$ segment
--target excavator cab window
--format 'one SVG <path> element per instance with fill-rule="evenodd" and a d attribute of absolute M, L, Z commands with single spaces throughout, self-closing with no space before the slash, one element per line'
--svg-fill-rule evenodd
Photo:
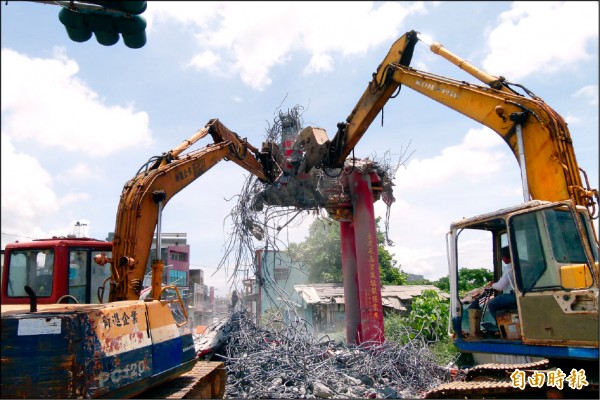
<path fill-rule="evenodd" d="M 546 208 L 538 211 L 513 216 L 510 221 L 511 235 L 515 256 L 513 262 L 515 268 L 517 284 L 522 292 L 545 290 L 557 288 L 571 289 L 591 287 L 592 282 L 591 274 L 582 239 L 592 243 L 588 234 L 583 238 L 577 226 L 573 212 L 567 208 Z"/>
<path fill-rule="evenodd" d="M 111 273 L 110 269 L 108 265 L 101 266 L 94 262 L 91 263 L 90 295 L 91 297 L 90 302 L 96 304 L 101 302 L 98 296 L 98 288 L 106 286 L 107 280 L 111 277 Z M 93 260 L 96 255 L 104 254 L 106 258 L 111 258 L 112 252 L 108 251 L 91 250 L 91 260 Z M 106 302 L 106 297 L 102 300 Z"/>
<path fill-rule="evenodd" d="M 461 230 L 456 240 L 458 265 L 457 274 L 457 287 L 463 314 L 461 326 L 462 331 L 470 332 L 469 312 L 469 308 L 478 307 L 482 311 L 480 319 L 482 330 L 492 334 L 496 330 L 495 321 L 485 306 L 486 299 L 478 297 L 475 293 L 491 280 L 497 280 L 499 276 L 495 277 L 493 250 L 493 244 L 497 235 L 494 230 L 506 228 L 503 221 L 499 219 L 494 221 L 488 227 L 478 226 Z M 474 304 L 481 302 L 480 306 Z M 497 274 L 501 273 L 499 268 Z"/>
<path fill-rule="evenodd" d="M 50 249 L 29 249 L 25 251 L 16 250 L 11 253 L 10 257 L 7 286 L 7 295 L 11 297 L 27 297 L 28 295 L 25 290 L 25 286 L 31 287 L 38 297 L 48 297 L 52 294 L 52 290 L 54 267 L 54 251 Z"/>
<path fill-rule="evenodd" d="M 83 249 L 74 249 L 69 252 L 69 294 L 76 298 L 79 303 L 88 303 L 89 301 L 87 298 L 88 278 L 89 264 L 88 251 Z"/>
<path fill-rule="evenodd" d="M 110 277 L 110 268 L 99 265 L 92 261 L 97 254 L 103 253 L 110 258 L 110 252 L 102 251 L 89 248 L 83 248 L 73 247 L 69 249 L 69 274 L 68 278 L 69 284 L 69 294 L 76 298 L 79 303 L 100 303 L 98 296 L 98 288 L 105 284 L 106 279 Z"/>

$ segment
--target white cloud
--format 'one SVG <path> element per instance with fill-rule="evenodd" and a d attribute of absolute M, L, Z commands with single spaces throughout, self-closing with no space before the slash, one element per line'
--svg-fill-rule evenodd
<path fill-rule="evenodd" d="M 67 193 L 59 199 L 59 203 L 62 207 L 63 206 L 89 200 L 91 196 L 87 193 Z"/>
<path fill-rule="evenodd" d="M 581 98 L 586 99 L 591 106 L 598 106 L 598 85 L 587 85 L 576 92 L 573 96 L 575 98 Z"/>
<path fill-rule="evenodd" d="M 77 77 L 79 66 L 75 61 L 68 59 L 62 50 L 57 50 L 52 58 L 32 58 L 9 49 L 2 48 L 2 92 L 1 96 L 2 118 L 2 132 L 8 135 L 15 141 L 33 141 L 44 146 L 63 148 L 70 151 L 83 151 L 91 157 L 102 157 L 127 148 L 144 146 L 151 143 L 148 117 L 147 113 L 136 111 L 132 105 L 123 106 L 107 104 L 98 94 Z"/>
<path fill-rule="evenodd" d="M 506 179 L 514 175 L 515 165 L 510 152 L 501 138 L 487 127 L 469 130 L 460 144 L 444 148 L 440 153 L 429 158 L 419 159 L 413 157 L 406 167 L 398 170 L 395 181 L 394 193 L 396 200 L 391 209 L 390 222 L 390 238 L 394 243 L 390 250 L 405 272 L 420 274 L 431 280 L 447 275 L 447 262 L 445 236 L 452 222 L 467 217 L 507 205 L 523 196 L 519 181 L 515 182 Z M 486 265 L 484 257 L 487 253 L 483 252 L 469 261 L 474 265 Z M 376 202 L 375 206 L 376 216 L 385 216 L 385 207 L 383 202 Z M 496 193 L 491 200 L 490 193 Z"/>
<path fill-rule="evenodd" d="M 599 11 L 598 2 L 546 2 L 514 2 L 511 9 L 501 14 L 499 25 L 492 30 L 489 36 L 490 54 L 482 61 L 483 69 L 493 74 L 501 74 L 511 81 L 518 81 L 529 74 L 542 72 L 549 73 L 564 72 L 565 68 L 573 68 L 581 61 L 591 59 L 592 55 L 587 52 L 592 40 L 598 38 Z"/>
<path fill-rule="evenodd" d="M 205 69 L 215 73 L 219 73 L 218 72 L 217 64 L 219 60 L 219 56 L 211 51 L 204 51 L 204 52 L 197 54 L 192 58 L 187 66 L 195 68 L 199 70 Z"/>
<path fill-rule="evenodd" d="M 424 3 L 385 2 L 377 5 L 373 2 L 347 2 L 340 6 L 340 2 L 227 2 L 199 5 L 195 2 L 170 2 L 149 6 L 147 12 L 150 20 L 165 21 L 174 20 L 185 28 L 195 30 L 200 50 L 199 55 L 194 55 L 189 64 L 199 69 L 215 72 L 238 74 L 246 85 L 261 91 L 272 82 L 270 75 L 273 67 L 287 63 L 291 60 L 291 52 L 297 50 L 309 54 L 310 62 L 305 68 L 306 74 L 333 70 L 333 54 L 340 54 L 345 56 L 360 54 L 372 47 L 397 37 L 404 19 L 411 14 L 426 12 Z"/>
<path fill-rule="evenodd" d="M 66 206 L 91 199 L 89 194 L 71 192 L 58 197 L 53 188 L 54 181 L 50 173 L 44 169 L 34 157 L 16 151 L 9 136 L 2 132 L 1 141 L 1 201 L 2 231 L 9 234 L 2 236 L 2 246 L 20 237 L 27 238 L 39 238 L 55 236 L 63 236 L 70 233 L 68 227 L 47 231 L 42 227 L 49 216 L 56 215 Z"/>
<path fill-rule="evenodd" d="M 147 27 L 146 31 L 150 34 L 156 29 L 155 24 L 159 25 L 170 20 L 174 20 L 179 24 L 185 26 L 193 25 L 202 26 L 209 24 L 214 17 L 218 10 L 224 7 L 223 3 L 211 1 L 202 2 L 198 1 L 191 2 L 187 1 L 160 1 L 158 2 L 150 2 L 146 10 L 143 15 L 147 22 Z"/>
<path fill-rule="evenodd" d="M 454 177 L 460 177 L 465 178 L 472 182 L 477 182 L 500 170 L 503 166 L 507 159 L 506 155 L 501 151 L 494 150 L 504 143 L 499 136 L 488 128 L 484 127 L 469 130 L 460 145 L 452 146 L 443 149 L 440 155 L 427 159 L 412 158 L 404 168 L 399 168 L 395 182 L 399 192 L 430 187 L 449 181 Z"/>
<path fill-rule="evenodd" d="M 57 212 L 61 203 L 52 188 L 53 182 L 51 175 L 44 169 L 35 158 L 22 153 L 16 152 L 8 135 L 2 133 L 1 138 L 2 147 L 1 152 L 1 163 L 2 167 L 1 176 L 1 195 L 2 229 L 8 233 L 35 237 L 40 231 L 37 225 L 42 223 L 45 216 Z"/>
<path fill-rule="evenodd" d="M 430 246 L 418 247 L 397 246 L 391 251 L 394 255 L 394 259 L 396 259 L 404 272 L 423 275 L 425 278 L 434 280 L 440 277 L 447 275 L 447 271 L 441 269 L 437 266 L 447 264 L 443 262 L 447 257 L 445 252 L 443 246 L 435 248 Z"/>
<path fill-rule="evenodd" d="M 81 181 L 94 179 L 98 179 L 98 176 L 94 174 L 86 164 L 80 162 L 74 166 L 67 171 L 65 176 L 58 176 L 57 179 L 64 181 L 69 181 L 74 180 Z"/>
<path fill-rule="evenodd" d="M 573 114 L 568 114 L 563 116 L 564 120 L 566 121 L 569 126 L 571 126 L 579 124 L 581 122 L 581 118 L 579 116 L 571 115 Z"/>
<path fill-rule="evenodd" d="M 304 71 L 305 74 L 318 73 L 323 71 L 328 72 L 333 70 L 333 58 L 326 54 L 313 54 L 313 55 L 309 63 L 306 67 Z"/>

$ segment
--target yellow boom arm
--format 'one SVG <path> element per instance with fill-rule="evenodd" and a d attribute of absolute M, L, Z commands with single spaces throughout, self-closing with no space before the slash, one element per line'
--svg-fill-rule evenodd
<path fill-rule="evenodd" d="M 576 204 L 588 207 L 593 216 L 596 212 L 596 204 L 598 200 L 598 191 L 590 188 L 585 172 L 578 165 L 574 152 L 571 137 L 565 120 L 542 100 L 523 87 L 529 97 L 524 96 L 513 90 L 503 77 L 492 76 L 450 52 L 437 43 L 430 46 L 431 50 L 459 67 L 489 86 L 485 87 L 416 70 L 409 67 L 415 45 L 418 40 L 417 33 L 411 30 L 396 41 L 374 74 L 372 80 L 345 122 L 338 124 L 338 131 L 330 142 L 322 130 L 306 129 L 301 133 L 299 140 L 306 151 L 306 157 L 301 168 L 306 171 L 315 166 L 339 168 L 386 103 L 402 84 L 490 128 L 503 138 L 519 161 L 523 177 L 523 184 L 527 191 L 525 196 L 534 199 L 553 201 L 572 199 Z M 582 182 L 581 174 L 585 177 L 586 187 Z"/>
<path fill-rule="evenodd" d="M 154 193 L 164 193 L 161 199 L 162 207 L 175 195 L 223 159 L 228 159 L 238 164 L 265 182 L 275 179 L 270 169 L 263 166 L 265 156 L 215 119 L 210 121 L 206 126 L 180 145 L 162 156 L 151 165 L 147 171 L 140 172 L 124 185 L 118 208 L 113 244 L 111 267 L 112 280 L 109 301 L 131 300 L 139 298 L 158 217 L 159 206 Z M 211 135 L 215 143 L 183 155 L 181 153 L 207 134 Z"/>

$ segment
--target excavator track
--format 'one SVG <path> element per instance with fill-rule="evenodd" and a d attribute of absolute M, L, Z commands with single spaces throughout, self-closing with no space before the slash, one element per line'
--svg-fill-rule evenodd
<path fill-rule="evenodd" d="M 534 388 L 527 386 L 523 389 L 513 386 L 511 382 L 479 381 L 464 381 L 460 382 L 453 382 L 441 385 L 431 390 L 425 394 L 424 398 L 431 399 L 538 399 L 542 398 L 573 399 L 577 398 L 586 399 L 598 399 L 598 385 L 591 385 L 580 390 L 570 389 L 566 387 L 561 390 L 551 387 Z"/>
<path fill-rule="evenodd" d="M 549 371 L 554 370 L 549 360 L 545 359 L 540 361 L 530 363 L 506 364 L 498 364 L 494 363 L 479 365 L 467 370 L 462 380 L 443 384 L 427 392 L 423 397 L 428 399 L 445 398 L 457 398 L 466 399 L 473 398 L 502 399 L 513 398 L 517 399 L 538 398 L 598 398 L 599 385 L 596 380 L 590 379 L 589 384 L 581 389 L 575 390 L 565 386 L 562 390 L 550 386 L 534 387 L 527 385 L 522 389 L 514 385 L 510 376 L 516 369 L 525 372 L 525 376 L 530 376 L 536 371 Z"/>
<path fill-rule="evenodd" d="M 467 370 L 463 381 L 457 381 L 444 384 L 437 387 L 431 390 L 425 394 L 425 398 L 525 398 L 539 397 L 541 389 L 527 386 L 523 389 L 514 386 L 509 377 L 511 373 L 517 369 L 524 371 L 544 370 L 550 367 L 549 360 L 543 360 L 531 363 L 507 364 L 499 364 L 495 363 L 479 365 Z M 546 390 L 543 390 L 542 397 L 546 397 Z"/>
<path fill-rule="evenodd" d="M 164 384 L 152 389 L 145 391 L 135 398 L 152 399 L 223 399 L 225 394 L 226 376 L 225 366 L 223 362 L 218 362 L 198 361 L 192 370 Z"/>
<path fill-rule="evenodd" d="M 503 364 L 497 363 L 481 364 L 467 370 L 465 378 L 465 381 L 470 381 L 477 380 L 482 377 L 497 377 L 504 378 L 510 375 L 515 369 L 526 370 L 538 370 L 550 368 L 550 364 L 549 360 L 545 359 L 544 360 L 528 363 Z"/>
<path fill-rule="evenodd" d="M 424 398 L 430 399 L 469 398 L 522 398 L 526 397 L 524 391 L 518 388 L 513 387 L 511 382 L 475 381 L 461 381 L 457 382 L 452 382 L 441 385 L 427 392 Z M 533 392 L 539 392 L 537 388 Z"/>

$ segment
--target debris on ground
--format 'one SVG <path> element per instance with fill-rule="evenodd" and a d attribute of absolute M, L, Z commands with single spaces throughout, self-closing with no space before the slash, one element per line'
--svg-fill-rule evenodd
<path fill-rule="evenodd" d="M 227 372 L 226 398 L 387 398 L 418 398 L 430 389 L 450 380 L 450 368 L 437 365 L 425 341 L 415 339 L 404 346 L 393 342 L 377 343 L 365 342 L 358 346 L 349 346 L 332 340 L 327 336 L 318 338 L 312 333 L 312 327 L 300 319 L 270 322 L 264 326 L 257 326 L 251 316 L 245 311 L 234 311 L 227 320 L 219 321 L 219 342 L 213 342 L 212 360 L 225 362 Z"/>
<path fill-rule="evenodd" d="M 449 369 L 438 365 L 424 340 L 416 339 L 407 344 L 362 342 L 360 346 L 348 346 L 333 340 L 328 336 L 316 337 L 314 328 L 306 321 L 298 317 L 291 317 L 296 306 L 289 302 L 286 317 L 278 320 L 262 317 L 260 327 L 246 311 L 231 310 L 228 317 L 207 328 L 195 343 L 199 355 L 206 359 L 224 362 L 227 371 L 226 398 L 414 398 L 450 379 Z M 374 200 L 382 199 L 387 207 L 386 224 L 386 239 L 388 230 L 389 210 L 393 202 L 393 180 L 398 167 L 406 161 L 407 149 L 400 149 L 399 163 L 392 163 L 388 152 L 382 158 L 362 159 L 348 157 L 341 169 L 314 168 L 307 172 L 302 172 L 302 142 L 297 140 L 302 129 L 301 108 L 297 106 L 287 112 L 280 112 L 267 132 L 266 144 L 271 143 L 274 156 L 284 162 L 281 176 L 275 183 L 265 184 L 252 176 L 248 177 L 240 194 L 234 197 L 237 201 L 228 217 L 232 226 L 218 270 L 224 267 L 233 287 L 237 285 L 238 291 L 249 276 L 258 276 L 260 286 L 271 288 L 283 302 L 289 301 L 288 296 L 272 278 L 257 275 L 255 262 L 255 241 L 261 242 L 260 249 L 276 251 L 287 246 L 285 230 L 300 225 L 302 219 L 310 214 L 333 221 L 340 221 L 350 218 L 352 203 L 347 177 L 358 172 L 364 175 L 376 175 L 373 192 Z M 231 263 L 234 267 L 232 273 L 226 269 Z"/>

